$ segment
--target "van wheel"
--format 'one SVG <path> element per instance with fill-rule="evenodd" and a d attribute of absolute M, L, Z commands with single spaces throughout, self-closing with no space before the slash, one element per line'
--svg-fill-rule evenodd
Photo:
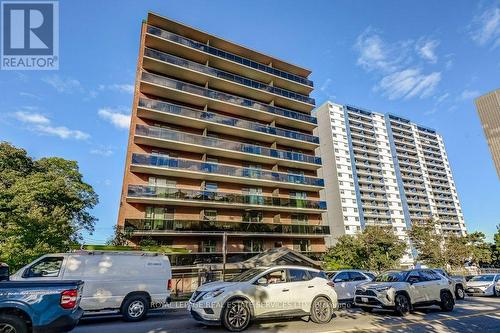
<path fill-rule="evenodd" d="M 250 308 L 247 301 L 240 299 L 233 299 L 235 300 L 230 300 L 226 303 L 222 312 L 222 322 L 225 328 L 233 332 L 238 332 L 243 330 L 250 324 L 251 316 Z"/>
<path fill-rule="evenodd" d="M 20 318 L 16 316 L 7 314 L 2 314 L 4 315 L 0 315 L 0 332 L 11 333 L 26 333 L 28 332 L 28 328 L 26 322 Z"/>
<path fill-rule="evenodd" d="M 321 324 L 325 324 L 331 321 L 333 314 L 333 307 L 331 302 L 325 297 L 320 296 L 315 299 L 312 304 L 311 309 L 310 316 L 311 320 L 315 323 Z"/>
<path fill-rule="evenodd" d="M 403 294 L 397 294 L 395 298 L 395 308 L 396 314 L 400 315 L 401 316 L 405 316 L 409 314 L 411 309 L 410 299 L 405 295 Z"/>
<path fill-rule="evenodd" d="M 451 293 L 449 292 L 442 292 L 441 295 L 441 301 L 440 306 L 442 311 L 449 312 L 453 310 L 454 306 L 454 300 Z"/>
<path fill-rule="evenodd" d="M 457 287 L 456 285 L 455 295 L 457 300 L 463 300 L 465 297 L 465 292 L 462 286 L 458 285 Z"/>
<path fill-rule="evenodd" d="M 127 321 L 140 321 L 144 319 L 147 315 L 149 308 L 149 303 L 147 297 L 140 295 L 132 296 L 126 299 L 122 306 L 121 311 L 123 318 Z"/>

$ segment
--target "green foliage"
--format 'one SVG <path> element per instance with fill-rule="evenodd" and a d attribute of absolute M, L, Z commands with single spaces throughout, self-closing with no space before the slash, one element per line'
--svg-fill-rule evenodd
<path fill-rule="evenodd" d="M 81 239 L 81 232 L 85 230 L 92 232 L 96 219 L 88 211 L 98 203 L 98 197 L 90 185 L 84 182 L 76 161 L 70 161 L 54 157 L 35 160 L 28 156 L 26 151 L 15 147 L 8 143 L 0 142 L 0 230 L 0 260 L 9 264 L 13 270 L 18 268 L 45 253 L 66 251 L 70 245 Z"/>
<path fill-rule="evenodd" d="M 389 269 L 399 267 L 399 261 L 404 254 L 407 246 L 405 242 L 401 240 L 393 233 L 392 228 L 388 227 L 369 226 L 365 228 L 363 232 L 353 236 L 349 235 L 344 235 L 338 238 L 337 243 L 327 251 L 324 257 L 324 268 L 328 270 L 336 270 L 346 268 L 351 268 L 364 269 L 378 272 Z"/>
<path fill-rule="evenodd" d="M 115 225 L 116 226 L 113 226 L 114 230 L 114 234 L 111 238 L 106 241 L 106 245 L 119 246 L 126 246 L 130 237 L 130 232 L 119 227 Z"/>
<path fill-rule="evenodd" d="M 498 249 L 499 247 L 500 249 L 500 224 L 498 224 L 497 227 L 497 231 L 494 236 L 494 243 Z"/>
<path fill-rule="evenodd" d="M 430 267 L 448 268 L 455 269 L 463 267 L 466 263 L 480 265 L 490 263 L 492 259 L 491 246 L 485 242 L 485 235 L 480 232 L 473 232 L 466 236 L 446 235 L 438 231 L 438 221 L 429 220 L 422 223 L 414 224 L 409 232 L 409 236 L 418 253 L 418 261 Z"/>

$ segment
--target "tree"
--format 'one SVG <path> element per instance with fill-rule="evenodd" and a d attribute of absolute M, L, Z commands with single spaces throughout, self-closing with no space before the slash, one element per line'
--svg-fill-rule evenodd
<path fill-rule="evenodd" d="M 443 235 L 439 233 L 436 228 L 436 223 L 432 220 L 427 220 L 420 223 L 414 223 L 412 227 L 408 232 L 408 236 L 411 238 L 412 244 L 418 252 L 418 260 L 431 267 L 444 267 L 446 263 L 445 255 L 443 251 Z"/>
<path fill-rule="evenodd" d="M 114 232 L 114 234 L 111 238 L 106 241 L 106 245 L 117 246 L 124 246 L 128 245 L 130 236 L 130 232 L 129 234 L 126 229 L 124 232 L 123 229 L 115 225 L 114 227 L 113 225 Z"/>
<path fill-rule="evenodd" d="M 391 227 L 367 226 L 362 233 L 354 235 L 344 235 L 338 238 L 337 243 L 327 251 L 324 257 L 324 268 L 330 270 L 335 270 L 345 268 L 352 268 L 363 269 L 380 272 L 387 269 L 399 267 L 399 261 L 404 254 L 407 247 L 406 243 L 398 238 L 393 232 Z"/>
<path fill-rule="evenodd" d="M 81 239 L 81 233 L 85 230 L 92 233 L 96 219 L 88 211 L 98 203 L 98 197 L 90 185 L 83 181 L 83 176 L 79 171 L 77 162 L 54 157 L 35 160 L 30 157 L 25 150 L 17 148 L 7 142 L 0 142 L 0 231 L 0 260 L 9 264 L 14 270 L 45 253 L 67 251 L 70 245 Z"/>

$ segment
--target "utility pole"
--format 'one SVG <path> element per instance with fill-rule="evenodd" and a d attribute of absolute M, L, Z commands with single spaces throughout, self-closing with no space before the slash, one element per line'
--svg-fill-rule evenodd
<path fill-rule="evenodd" d="M 225 281 L 225 275 L 226 261 L 227 243 L 227 234 L 225 231 L 223 234 L 223 242 L 222 247 L 223 259 L 222 276 L 222 280 Z"/>

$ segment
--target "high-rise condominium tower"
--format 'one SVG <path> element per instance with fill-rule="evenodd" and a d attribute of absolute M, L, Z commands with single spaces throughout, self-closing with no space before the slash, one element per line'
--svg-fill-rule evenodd
<path fill-rule="evenodd" d="M 442 232 L 461 234 L 466 232 L 463 216 L 442 137 L 434 131 L 397 116 L 371 112 L 354 107 L 326 102 L 317 109 L 318 126 L 317 133 L 320 137 L 323 164 L 322 175 L 325 180 L 328 222 L 333 237 L 337 237 L 344 234 L 353 234 L 368 225 L 378 225 L 391 226 L 399 237 L 407 240 L 406 231 L 413 223 L 433 217 L 439 219 Z M 411 253 L 402 261 L 411 264 Z"/>
<path fill-rule="evenodd" d="M 500 89 L 496 89 L 496 90 L 482 96 L 478 97 L 475 101 L 482 125 L 496 168 L 498 177 L 500 178 Z"/>
<path fill-rule="evenodd" d="M 179 264 L 219 261 L 223 250 L 223 232 L 227 235 L 227 254 L 241 260 L 269 248 L 287 247 L 311 256 L 325 249 L 324 237 L 329 235 L 329 227 L 322 224 L 322 213 L 326 211 L 326 203 L 320 200 L 319 191 L 324 188 L 324 181 L 316 175 L 322 160 L 314 154 L 320 141 L 313 133 L 318 121 L 310 114 L 316 103 L 309 95 L 314 85 L 308 78 L 310 71 L 149 12 L 142 26 L 132 116 L 119 214 L 118 225 L 128 232 L 135 244 L 145 239 L 163 245 L 190 250 L 193 255 L 183 258 Z"/>

